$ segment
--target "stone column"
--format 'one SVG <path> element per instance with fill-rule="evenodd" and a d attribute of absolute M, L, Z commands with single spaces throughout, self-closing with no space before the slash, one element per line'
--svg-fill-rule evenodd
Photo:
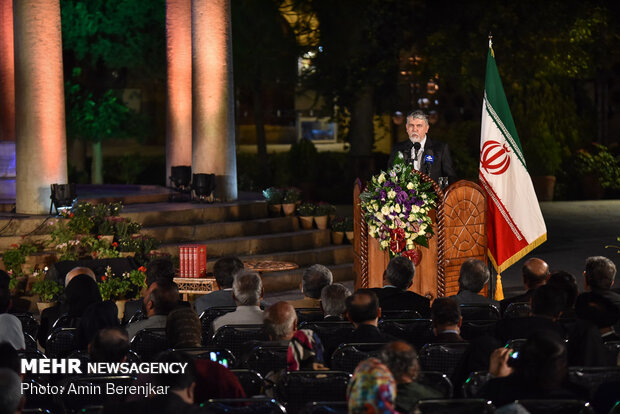
<path fill-rule="evenodd" d="M 16 209 L 18 213 L 38 214 L 47 213 L 50 201 L 50 183 L 67 183 L 67 169 L 61 27 L 60 9 L 59 0 L 20 0 L 14 2 L 15 85 L 16 131 L 16 166 L 17 182 Z"/>
<path fill-rule="evenodd" d="M 192 0 L 192 119 L 193 123 L 192 150 L 192 173 L 215 173 L 217 178 L 216 197 L 223 201 L 231 201 L 237 198 L 236 154 L 235 147 L 232 53 L 230 9 L 229 0 Z"/>
<path fill-rule="evenodd" d="M 13 0 L 0 0 L 0 140 L 15 141 L 15 79 L 13 33 Z"/>
<path fill-rule="evenodd" d="M 168 186 L 171 173 L 171 166 L 186 165 L 192 165 L 192 99 L 191 20 L 191 2 L 187 0 L 166 0 L 166 7 L 167 74 L 166 130 L 166 182 Z"/>

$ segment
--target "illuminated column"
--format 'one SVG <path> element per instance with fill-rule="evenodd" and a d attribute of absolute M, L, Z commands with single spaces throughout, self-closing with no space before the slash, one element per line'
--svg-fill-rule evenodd
<path fill-rule="evenodd" d="M 0 0 L 0 140 L 15 141 L 15 84 L 14 61 L 13 32 L 13 0 Z"/>
<path fill-rule="evenodd" d="M 14 2 L 15 85 L 16 131 L 16 166 L 17 180 L 16 209 L 18 213 L 40 214 L 47 213 L 50 201 L 50 183 L 67 183 L 67 170 L 64 101 L 61 26 L 59 0 L 20 0 Z"/>
<path fill-rule="evenodd" d="M 167 74 L 166 133 L 166 184 L 171 173 L 171 166 L 192 164 L 192 103 L 191 18 L 191 2 L 187 0 L 167 0 L 166 5 Z"/>
<path fill-rule="evenodd" d="M 193 123 L 192 150 L 192 173 L 215 173 L 217 178 L 216 197 L 224 201 L 237 199 L 237 185 L 233 98 L 233 82 L 230 7 L 229 0 L 192 0 L 192 119 Z"/>

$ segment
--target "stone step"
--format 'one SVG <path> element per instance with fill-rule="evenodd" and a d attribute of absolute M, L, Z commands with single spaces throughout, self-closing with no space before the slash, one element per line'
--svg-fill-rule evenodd
<path fill-rule="evenodd" d="M 191 242 L 195 240 L 203 240 L 221 239 L 231 237 L 247 236 L 288 232 L 292 232 L 299 229 L 298 219 L 293 216 L 288 217 L 268 218 L 262 219 L 195 224 L 168 226 L 160 226 L 143 228 L 141 233 L 154 237 L 167 243 L 172 243 Z"/>
<path fill-rule="evenodd" d="M 275 234 L 234 237 L 223 239 L 213 240 L 197 241 L 195 242 L 207 245 L 207 257 L 219 257 L 228 255 L 245 256 L 283 251 L 292 251 L 312 249 L 326 246 L 330 244 L 330 230 L 303 230 L 305 231 L 288 232 Z M 184 243 L 162 244 L 157 250 L 168 253 L 174 256 L 178 256 L 178 247 Z"/>
<path fill-rule="evenodd" d="M 289 290 L 298 289 L 300 285 L 301 279 L 305 268 L 301 268 L 290 271 L 268 272 L 263 273 L 262 276 L 263 284 L 265 292 L 279 292 Z M 353 263 L 343 263 L 345 264 L 331 265 L 326 265 L 331 271 L 335 282 L 340 282 L 352 280 L 354 279 L 353 272 Z"/>
<path fill-rule="evenodd" d="M 4 253 L 3 252 L 14 247 L 14 245 L 18 245 L 22 244 L 26 242 L 31 243 L 48 243 L 51 239 L 50 235 L 32 235 L 27 237 L 17 236 L 0 236 L 0 253 Z"/>

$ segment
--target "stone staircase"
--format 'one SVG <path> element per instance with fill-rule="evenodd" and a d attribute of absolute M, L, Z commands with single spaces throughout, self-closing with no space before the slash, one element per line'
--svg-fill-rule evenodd
<path fill-rule="evenodd" d="M 331 269 L 336 281 L 352 280 L 353 254 L 351 245 L 331 245 L 330 230 L 300 230 L 297 217 L 269 217 L 266 202 L 257 200 L 248 200 L 232 203 L 201 204 L 181 203 L 144 203 L 125 205 L 122 215 L 143 224 L 142 232 L 163 241 L 159 249 L 177 257 L 180 244 L 199 243 L 207 245 L 207 271 L 211 271 L 214 263 L 220 256 L 237 255 L 243 260 L 272 260 L 293 262 L 300 266 L 297 270 L 262 273 L 266 292 L 276 292 L 295 289 L 299 286 L 304 268 L 316 263 L 324 264 Z M 48 227 L 51 219 L 41 216 L 0 217 L 0 251 L 6 250 L 14 243 L 21 243 L 25 234 L 29 240 L 49 240 Z M 54 257 L 44 252 L 30 259 L 28 265 L 49 263 Z"/>

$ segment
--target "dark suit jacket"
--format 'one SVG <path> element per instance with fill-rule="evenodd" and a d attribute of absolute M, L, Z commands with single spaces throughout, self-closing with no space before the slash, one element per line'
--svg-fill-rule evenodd
<path fill-rule="evenodd" d="M 380 307 L 384 310 L 413 310 L 418 311 L 423 318 L 430 318 L 430 299 L 410 291 L 403 291 L 395 287 L 384 287 L 382 288 L 373 288 L 379 299 Z"/>
<path fill-rule="evenodd" d="M 450 183 L 456 182 L 456 174 L 454 169 L 448 144 L 438 141 L 431 140 L 427 135 L 424 151 L 422 158 L 422 162 L 421 171 L 428 174 L 437 183 L 439 177 L 448 177 Z M 411 157 L 411 150 L 414 146 L 410 139 L 394 144 L 388 163 L 388 168 L 391 168 L 398 152 L 402 152 L 406 162 L 412 162 Z M 433 154 L 434 161 L 430 167 L 430 172 L 424 162 L 424 156 Z"/>
<path fill-rule="evenodd" d="M 496 329 L 496 337 L 503 343 L 513 339 L 526 339 L 533 333 L 539 330 L 556 332 L 560 337 L 564 338 L 568 337 L 568 333 L 560 323 L 556 322 L 549 318 L 536 316 L 530 316 L 531 317 L 501 319 L 498 323 Z"/>
<path fill-rule="evenodd" d="M 511 303 L 529 303 L 533 294 L 535 289 L 529 289 L 526 293 L 508 298 L 506 298 L 500 301 L 500 311 L 502 316 L 506 310 Z"/>
<path fill-rule="evenodd" d="M 346 327 L 333 336 L 334 339 L 328 340 L 323 343 L 325 352 L 326 359 L 331 359 L 331 356 L 340 344 L 355 343 L 376 343 L 383 342 L 385 343 L 393 341 L 398 339 L 391 335 L 381 332 L 376 326 L 365 324 L 361 324 L 354 331 Z"/>
<path fill-rule="evenodd" d="M 432 338 L 431 343 L 457 343 L 466 342 L 459 334 L 451 332 L 443 333 L 443 332 L 438 335 L 437 335 Z"/>

